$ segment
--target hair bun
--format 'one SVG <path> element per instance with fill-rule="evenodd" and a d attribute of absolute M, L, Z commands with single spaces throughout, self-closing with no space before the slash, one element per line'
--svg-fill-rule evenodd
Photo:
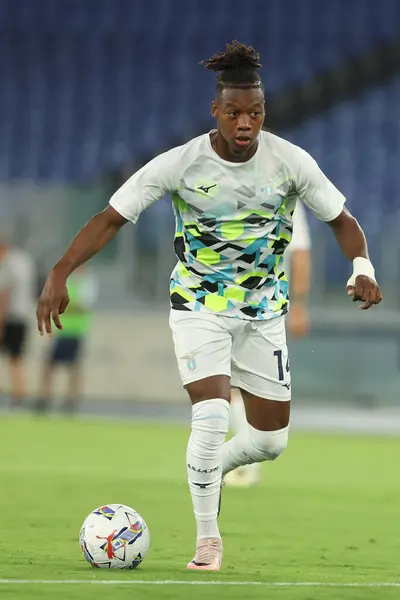
<path fill-rule="evenodd" d="M 226 44 L 226 51 L 223 53 L 218 53 L 207 60 L 201 62 L 207 69 L 218 72 L 232 69 L 241 68 L 252 70 L 257 70 L 262 66 L 260 62 L 260 55 L 250 46 L 248 47 L 235 40 L 230 44 Z"/>

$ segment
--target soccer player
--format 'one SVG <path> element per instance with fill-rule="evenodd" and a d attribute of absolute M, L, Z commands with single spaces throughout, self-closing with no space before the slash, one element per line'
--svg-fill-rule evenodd
<path fill-rule="evenodd" d="M 286 326 L 291 339 L 299 339 L 308 333 L 309 325 L 307 302 L 310 286 L 311 262 L 311 240 L 305 210 L 302 203 L 298 200 L 293 216 L 293 233 L 291 241 L 284 253 L 284 268 L 289 281 L 290 297 L 290 310 L 286 317 Z M 256 462 L 251 464 L 242 466 L 228 473 L 225 478 L 225 485 L 236 487 L 249 487 L 259 484 L 261 477 L 260 463 Z M 230 401 L 230 428 L 235 433 L 248 426 L 242 397 L 239 389 L 232 389 Z"/>
<path fill-rule="evenodd" d="M 20 408 L 26 398 L 27 390 L 24 357 L 26 342 L 30 321 L 30 317 L 35 301 L 35 268 L 34 261 L 26 250 L 17 247 L 9 242 L 7 233 L 0 235 L 0 351 L 4 351 L 8 357 L 11 386 L 10 385 L 11 409 Z"/>
<path fill-rule="evenodd" d="M 73 413 L 77 408 L 82 396 L 82 373 L 83 367 L 82 362 L 85 343 L 90 332 L 92 317 L 91 311 L 97 298 L 98 291 L 97 281 L 91 273 L 86 272 L 85 267 L 79 267 L 68 280 L 68 291 L 70 300 L 68 310 L 63 320 L 63 331 L 58 332 L 53 343 L 50 354 L 45 361 L 43 368 L 39 396 L 35 407 L 38 412 L 44 412 L 48 410 L 52 402 L 55 367 L 62 366 L 66 369 L 68 377 L 67 384 L 67 395 L 62 407 L 65 413 Z"/>
<path fill-rule="evenodd" d="M 219 73 L 211 112 L 217 123 L 216 129 L 156 157 L 136 173 L 113 195 L 107 208 L 92 218 L 77 235 L 63 256 L 50 272 L 37 306 L 38 332 L 51 334 L 53 321 L 57 328 L 62 328 L 60 316 L 68 306 L 67 278 L 75 269 L 93 256 L 129 221 L 135 223 L 144 209 L 167 194 L 172 192 L 176 221 L 175 250 L 178 260 L 171 277 L 171 303 L 170 322 L 180 375 L 193 404 L 191 431 L 185 459 L 197 528 L 196 554 L 188 569 L 219 570 L 222 562 L 222 543 L 217 521 L 222 476 L 240 465 L 277 459 L 287 445 L 291 395 L 284 317 L 288 310 L 288 283 L 282 267 L 283 253 L 291 238 L 293 213 L 299 197 L 318 217 L 329 224 L 343 253 L 353 264 L 353 273 L 348 283 L 348 293 L 366 310 L 382 298 L 368 254 L 365 236 L 357 221 L 344 207 L 345 198 L 323 174 L 315 162 L 305 151 L 283 139 L 261 130 L 264 119 L 264 89 L 259 73 L 259 56 L 252 47 L 233 42 L 225 51 L 204 62 L 206 68 Z M 224 444 L 229 422 L 229 402 L 231 385 L 242 390 L 249 427 Z"/>

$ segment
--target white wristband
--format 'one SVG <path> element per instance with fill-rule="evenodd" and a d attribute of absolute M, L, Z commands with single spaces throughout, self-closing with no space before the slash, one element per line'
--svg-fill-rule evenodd
<path fill-rule="evenodd" d="M 372 264 L 368 259 L 361 257 L 356 257 L 353 261 L 353 274 L 349 279 L 347 283 L 347 287 L 352 286 L 350 287 L 355 287 L 356 276 L 363 275 L 367 276 L 375 281 L 375 270 Z"/>

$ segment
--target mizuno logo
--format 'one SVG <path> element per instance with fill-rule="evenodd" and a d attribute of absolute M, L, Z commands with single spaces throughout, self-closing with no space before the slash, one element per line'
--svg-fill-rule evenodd
<path fill-rule="evenodd" d="M 216 187 L 217 185 L 218 184 L 214 184 L 209 186 L 201 185 L 203 186 L 198 186 L 197 189 L 202 191 L 206 194 L 208 194 L 210 190 Z"/>

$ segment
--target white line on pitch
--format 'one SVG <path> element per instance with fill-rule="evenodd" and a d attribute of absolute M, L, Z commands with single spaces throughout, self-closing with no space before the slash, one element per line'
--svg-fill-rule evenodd
<path fill-rule="evenodd" d="M 367 588 L 400 587 L 400 582 L 373 582 L 369 583 L 353 582 L 335 583 L 331 582 L 273 582 L 251 581 L 224 581 L 168 580 L 120 580 L 116 579 L 110 580 L 97 580 L 93 579 L 83 580 L 37 580 L 15 579 L 0 579 L 0 585 L 27 585 L 36 584 L 49 585 L 72 584 L 117 585 L 201 585 L 205 586 L 209 585 L 230 586 L 260 586 L 273 588 L 276 587 L 319 587 L 350 588 L 354 587 L 361 588 Z"/>

